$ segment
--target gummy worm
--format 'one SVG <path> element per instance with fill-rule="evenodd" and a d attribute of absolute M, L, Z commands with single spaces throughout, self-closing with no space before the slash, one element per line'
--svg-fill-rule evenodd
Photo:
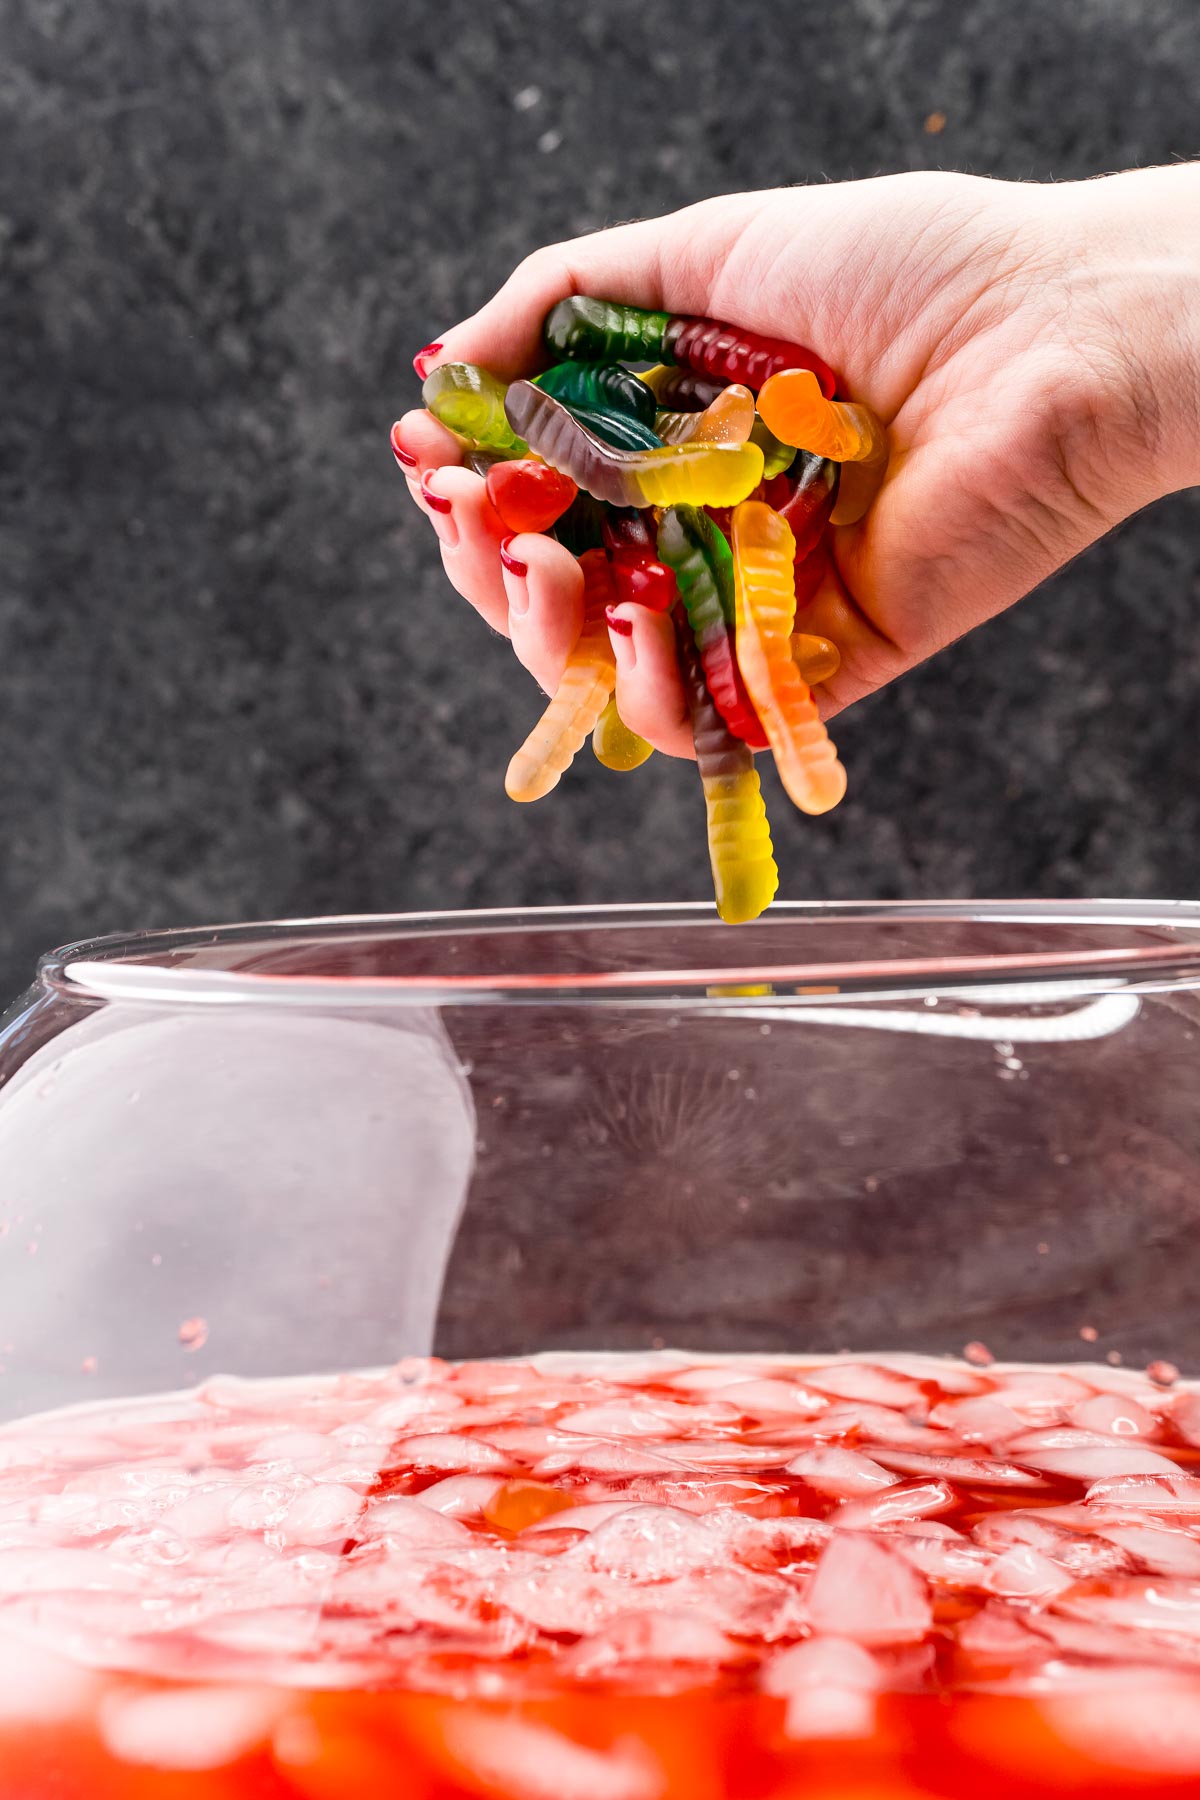
<path fill-rule="evenodd" d="M 768 740 L 739 673 L 734 644 L 734 594 L 732 554 L 726 538 L 708 514 L 691 507 L 674 507 L 663 516 L 658 535 L 658 558 L 673 570 L 712 699 L 729 732 L 755 749 L 767 748 Z"/>
<path fill-rule="evenodd" d="M 603 551 L 592 549 L 579 558 L 584 581 L 584 614 L 582 632 L 568 658 L 556 691 L 534 729 L 509 763 L 505 786 L 510 798 L 521 803 L 540 799 L 554 788 L 602 714 L 615 684 L 615 663 L 604 615 L 614 595 L 608 561 Z"/>
<path fill-rule="evenodd" d="M 794 538 L 788 526 L 771 507 L 761 502 L 745 502 L 735 509 L 732 522 L 735 587 L 737 660 L 748 692 L 767 733 L 783 785 L 796 805 L 808 814 L 820 814 L 832 809 L 845 794 L 846 775 L 819 715 L 810 690 L 792 660 L 790 639 L 795 617 Z"/>
<path fill-rule="evenodd" d="M 576 411 L 601 412 L 610 411 L 627 414 L 643 425 L 653 428 L 656 408 L 655 398 L 643 380 L 618 362 L 593 363 L 568 360 L 560 363 L 535 378 L 536 385 Z"/>
<path fill-rule="evenodd" d="M 687 623 L 677 619 L 678 651 L 706 808 L 708 845 L 718 914 L 725 923 L 745 923 L 758 917 L 771 903 L 779 884 L 767 816 L 752 750 L 729 731 L 707 687 L 701 657 Z"/>
<path fill-rule="evenodd" d="M 440 365 L 423 382 L 422 396 L 425 407 L 447 427 L 479 449 L 500 451 L 519 456 L 527 455 L 527 446 L 517 438 L 505 414 L 505 384 L 488 371 L 473 364 L 452 362 Z"/>
<path fill-rule="evenodd" d="M 620 715 L 615 698 L 610 697 L 592 732 L 592 747 L 597 760 L 605 767 L 616 772 L 628 772 L 642 765 L 653 753 L 653 747 L 625 724 Z"/>
<path fill-rule="evenodd" d="M 623 453 L 604 444 L 562 405 L 529 381 L 516 381 L 508 389 L 504 406 L 511 427 L 528 439 L 535 452 L 597 498 L 620 507 L 666 506 L 679 502 L 732 504 L 753 490 L 761 476 L 762 452 L 755 445 L 687 445 Z"/>
<path fill-rule="evenodd" d="M 812 375 L 802 369 L 790 369 L 774 375 L 764 386 L 759 396 L 759 411 L 767 425 L 780 439 L 843 465 L 838 498 L 833 511 L 834 524 L 852 524 L 863 516 L 883 481 L 888 459 L 888 441 L 881 421 L 866 405 L 833 400 L 824 396 Z"/>
<path fill-rule="evenodd" d="M 748 388 L 740 384 L 729 384 L 703 412 L 662 410 L 655 415 L 654 430 L 664 444 L 680 444 L 685 442 L 742 443 L 750 438 L 756 419 L 754 397 Z M 788 462 L 794 454 L 789 448 Z"/>

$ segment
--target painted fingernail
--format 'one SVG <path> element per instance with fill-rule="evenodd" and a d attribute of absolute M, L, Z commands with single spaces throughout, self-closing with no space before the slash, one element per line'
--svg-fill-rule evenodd
<path fill-rule="evenodd" d="M 512 555 L 508 547 L 516 534 L 510 534 L 502 540 L 500 547 L 500 556 L 503 566 L 511 573 L 520 578 L 525 578 L 528 573 L 528 567 L 526 563 Z"/>
<path fill-rule="evenodd" d="M 418 376 L 423 380 L 427 372 L 425 365 L 426 361 L 440 352 L 443 347 L 442 343 L 438 341 L 429 344 L 421 349 L 413 358 L 413 367 Z"/>
<path fill-rule="evenodd" d="M 634 625 L 632 620 L 622 616 L 609 607 L 606 611 L 606 621 L 611 632 L 610 640 L 619 676 L 626 678 L 636 669 L 637 655 L 634 640 Z"/>
<path fill-rule="evenodd" d="M 400 427 L 398 423 L 392 426 L 390 438 L 392 451 L 396 461 L 406 468 L 412 468 L 417 466 L 417 458 L 404 448 L 399 437 Z"/>
<path fill-rule="evenodd" d="M 434 511 L 440 514 L 447 515 L 452 512 L 452 502 L 448 499 L 431 491 L 425 479 L 422 479 L 421 486 L 422 496 L 428 506 Z"/>
<path fill-rule="evenodd" d="M 510 615 L 519 618 L 524 617 L 529 608 L 529 591 L 525 579 L 528 572 L 527 564 L 512 555 L 508 548 L 515 533 L 501 541 L 500 554 L 502 565 L 507 574 L 504 584 Z"/>

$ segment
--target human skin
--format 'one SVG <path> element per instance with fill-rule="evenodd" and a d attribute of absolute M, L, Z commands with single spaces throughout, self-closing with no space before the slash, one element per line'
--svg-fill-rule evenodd
<path fill-rule="evenodd" d="M 835 532 L 832 574 L 804 612 L 803 628 L 839 645 L 842 665 L 816 692 L 826 719 L 899 675 L 1020 598 L 1115 525 L 1153 500 L 1200 481 L 1200 163 L 1045 186 L 930 173 L 730 196 L 536 251 L 482 309 L 417 358 L 422 374 L 446 360 L 472 360 L 511 380 L 541 366 L 540 323 L 557 299 L 582 292 L 675 312 L 700 314 L 812 346 L 840 372 L 842 391 L 872 406 L 888 427 L 892 453 L 886 483 L 862 523 Z M 581 623 L 582 584 L 575 558 L 551 539 L 524 534 L 501 544 L 478 477 L 462 467 L 457 440 L 419 410 L 400 421 L 409 488 L 438 533 L 448 577 L 547 691 L 553 691 Z M 618 705 L 624 722 L 664 753 L 691 756 L 691 736 L 670 619 L 629 604 L 616 610 L 631 629 L 613 631 Z"/>

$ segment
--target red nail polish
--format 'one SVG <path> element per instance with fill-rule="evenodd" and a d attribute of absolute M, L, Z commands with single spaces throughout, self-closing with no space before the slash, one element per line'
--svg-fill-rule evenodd
<path fill-rule="evenodd" d="M 605 617 L 610 629 L 621 636 L 631 637 L 633 633 L 633 622 L 616 614 L 611 607 L 607 607 Z"/>
<path fill-rule="evenodd" d="M 424 366 L 425 360 L 437 354 L 443 347 L 442 342 L 434 342 L 422 348 L 414 357 L 413 364 L 416 373 L 423 380 L 427 374 Z"/>
<path fill-rule="evenodd" d="M 422 496 L 431 509 L 442 514 L 449 514 L 453 508 L 450 500 L 431 491 L 424 480 L 422 480 L 421 487 Z"/>
<path fill-rule="evenodd" d="M 517 577 L 523 578 L 527 576 L 528 570 L 527 564 L 511 554 L 508 547 L 516 534 L 511 534 L 502 541 L 500 547 L 500 555 L 503 566 Z"/>
<path fill-rule="evenodd" d="M 393 426 L 390 436 L 391 449 L 398 463 L 407 468 L 417 467 L 417 458 L 405 449 L 399 440 L 399 424 Z"/>

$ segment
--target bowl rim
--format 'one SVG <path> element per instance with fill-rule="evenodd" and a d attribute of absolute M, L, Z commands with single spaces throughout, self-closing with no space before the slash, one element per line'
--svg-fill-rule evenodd
<path fill-rule="evenodd" d="M 120 933 L 70 943 L 46 954 L 37 966 L 40 987 L 84 1001 L 159 1004 L 350 1006 L 498 1004 L 692 1005 L 738 985 L 786 983 L 788 1004 L 819 1004 L 869 996 L 899 998 L 978 989 L 1000 1001 L 1031 984 L 1078 994 L 1200 987 L 1200 902 L 1096 900 L 793 901 L 777 903 L 754 929 L 779 935 L 781 954 L 774 961 L 760 949 L 749 963 L 730 955 L 738 940 L 708 903 L 525 907 L 328 916 Z M 714 927 L 724 960 L 682 965 L 667 952 L 660 967 L 616 965 L 605 969 L 483 974 L 357 975 L 199 967 L 178 959 L 211 946 L 394 936 L 463 939 L 475 934 L 604 931 L 618 941 L 623 928 Z M 1149 929 L 1167 934 L 1161 944 L 936 956 L 868 956 L 833 961 L 782 955 L 782 941 L 798 927 L 835 922 L 862 928 L 919 923 Z M 740 996 L 739 1004 L 767 998 L 778 1005 L 780 994 Z"/>

